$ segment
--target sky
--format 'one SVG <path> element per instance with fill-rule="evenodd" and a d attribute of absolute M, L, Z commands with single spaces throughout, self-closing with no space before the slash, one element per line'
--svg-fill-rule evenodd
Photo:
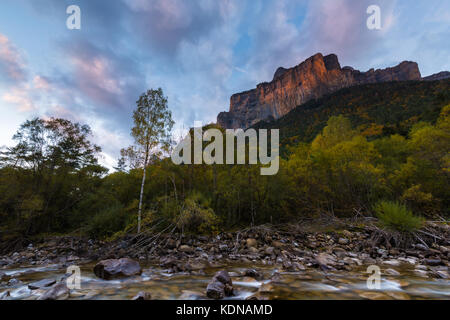
<path fill-rule="evenodd" d="M 153 0 L 0 0 L 0 146 L 13 145 L 12 137 L 21 123 L 34 117 L 60 117 L 90 125 L 94 133 L 92 140 L 103 148 L 100 162 L 111 169 L 116 163 L 120 149 L 131 144 L 132 113 L 140 94 L 151 88 L 163 88 L 175 121 L 175 133 L 191 127 L 196 120 L 206 123 L 215 122 L 218 112 L 228 111 L 230 95 L 254 88 L 258 83 L 271 80 L 277 67 L 293 67 L 316 53 L 337 54 L 342 67 L 348 65 L 363 71 L 393 66 L 405 60 L 416 61 L 423 76 L 450 69 L 450 0 Z M 368 30 L 366 23 L 369 16 L 366 11 L 369 5 L 379 5 L 381 12 L 381 30 Z M 65 24 L 70 15 L 65 12 L 70 5 L 78 5 L 81 12 L 81 30 L 69 30 Z"/>

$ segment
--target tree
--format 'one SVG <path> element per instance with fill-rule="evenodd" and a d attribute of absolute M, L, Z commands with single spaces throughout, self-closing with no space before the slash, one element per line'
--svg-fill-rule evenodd
<path fill-rule="evenodd" d="M 138 234 L 141 230 L 142 205 L 147 167 L 151 153 L 168 151 L 171 144 L 171 138 L 170 133 L 174 123 L 171 112 L 168 108 L 168 102 L 161 88 L 156 90 L 152 89 L 141 95 L 137 102 L 137 107 L 133 113 L 134 126 L 131 132 L 137 146 L 126 149 L 133 150 L 133 156 L 139 155 L 143 161 L 143 173 L 139 199 L 138 214 Z M 128 152 L 123 152 L 124 156 Z"/>
<path fill-rule="evenodd" d="M 0 199 L 0 211 L 7 214 L 10 223 L 9 227 L 26 235 L 44 231 L 49 232 L 66 230 L 71 227 L 71 214 L 76 211 L 76 206 L 96 189 L 101 178 L 108 170 L 98 165 L 97 156 L 101 149 L 89 140 L 92 133 L 89 126 L 74 123 L 68 120 L 51 118 L 47 120 L 36 118 L 23 123 L 13 138 L 15 145 L 4 149 L 0 154 L 0 191 L 2 195 Z"/>

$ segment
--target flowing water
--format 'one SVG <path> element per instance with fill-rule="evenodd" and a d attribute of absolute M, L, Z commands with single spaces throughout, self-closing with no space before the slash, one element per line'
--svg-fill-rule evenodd
<path fill-rule="evenodd" d="M 237 265 L 230 265 L 217 269 L 212 268 L 206 269 L 204 275 L 174 274 L 169 274 L 157 266 L 146 266 L 142 275 L 125 279 L 108 281 L 97 278 L 93 272 L 93 264 L 81 266 L 81 290 L 71 290 L 70 299 L 130 299 L 140 291 L 146 291 L 151 293 L 153 299 L 204 299 L 205 288 L 216 271 L 226 269 L 231 274 L 236 295 L 233 299 L 244 299 L 258 293 L 260 298 L 277 299 L 444 299 L 450 299 L 450 280 L 419 277 L 408 265 L 394 268 L 401 274 L 396 276 L 385 275 L 382 267 L 381 288 L 371 290 L 367 289 L 367 279 L 369 275 L 363 266 L 354 271 L 348 272 L 338 271 L 325 273 L 318 270 L 308 270 L 303 272 L 291 273 L 282 272 L 266 266 L 250 266 L 261 272 L 264 279 L 273 279 L 257 281 L 252 278 L 239 276 L 249 266 Z M 45 291 L 41 290 L 29 290 L 27 284 L 43 279 L 60 279 L 67 269 L 54 265 L 53 266 L 6 269 L 0 271 L 23 282 L 11 287 L 0 283 L 0 297 L 2 292 L 9 291 L 12 299 L 35 299 Z"/>

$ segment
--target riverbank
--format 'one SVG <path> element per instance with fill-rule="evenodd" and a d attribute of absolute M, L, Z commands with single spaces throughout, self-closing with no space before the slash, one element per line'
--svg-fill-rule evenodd
<path fill-rule="evenodd" d="M 303 275 L 311 273 L 328 274 L 347 274 L 364 271 L 365 267 L 371 265 L 380 266 L 385 274 L 397 276 L 406 269 L 411 274 L 424 279 L 440 279 L 447 280 L 449 276 L 450 245 L 449 226 L 444 223 L 428 223 L 421 236 L 406 239 L 394 234 L 387 234 L 369 222 L 356 221 L 351 223 L 343 222 L 338 226 L 305 224 L 278 226 L 263 226 L 212 236 L 198 236 L 174 234 L 165 234 L 130 236 L 111 242 L 107 242 L 69 236 L 46 239 L 30 244 L 25 248 L 0 256 L 0 283 L 5 287 L 14 287 L 14 274 L 8 276 L 1 270 L 9 270 L 13 268 L 57 266 L 58 270 L 73 265 L 86 266 L 90 268 L 101 260 L 127 258 L 133 259 L 143 266 L 152 266 L 164 275 L 196 277 L 210 276 L 211 270 L 224 270 L 231 266 L 246 266 L 239 275 L 259 281 L 273 280 L 277 273 L 285 273 Z"/>

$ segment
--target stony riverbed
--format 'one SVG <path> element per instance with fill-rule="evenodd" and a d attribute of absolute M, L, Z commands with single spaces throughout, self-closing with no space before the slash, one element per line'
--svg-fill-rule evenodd
<path fill-rule="evenodd" d="M 367 288 L 367 279 L 366 266 L 361 266 L 353 271 L 345 271 L 325 272 L 317 270 L 309 270 L 302 272 L 285 272 L 279 269 L 260 266 L 229 265 L 224 269 L 228 270 L 233 282 L 234 296 L 224 299 L 384 299 L 450 299 L 450 280 L 429 278 L 416 273 L 411 265 L 403 264 L 395 267 L 388 265 L 381 265 L 381 286 L 379 290 L 371 290 Z M 81 289 L 73 290 L 57 299 L 131 299 L 140 292 L 150 292 L 152 299 L 206 299 L 205 290 L 208 283 L 218 268 L 207 268 L 202 275 L 195 275 L 184 273 L 169 274 L 158 266 L 146 266 L 141 275 L 127 278 L 107 281 L 97 278 L 92 271 L 93 264 L 81 265 Z M 44 288 L 31 290 L 28 285 L 44 279 L 57 281 L 63 277 L 66 270 L 57 265 L 52 266 L 9 269 L 3 269 L 4 273 L 16 281 L 10 285 L 3 283 L 0 287 L 4 299 L 39 299 L 49 288 Z M 248 266 L 256 270 L 262 275 L 259 280 L 245 275 Z"/>
<path fill-rule="evenodd" d="M 147 292 L 152 299 L 206 299 L 206 288 L 217 271 L 227 271 L 232 281 L 233 295 L 224 299 L 450 299 L 449 261 L 450 247 L 447 225 L 442 225 L 438 236 L 429 241 L 420 241 L 397 247 L 384 240 L 374 242 L 371 229 L 363 228 L 324 232 L 283 232 L 259 228 L 236 233 L 227 233 L 212 237 L 168 235 L 163 237 L 130 238 L 108 243 L 70 237 L 60 237 L 28 244 L 25 248 L 0 256 L 0 299 L 130 299 L 140 292 Z M 141 266 L 140 274 L 109 280 L 100 279 L 93 272 L 94 267 L 101 259 L 117 259 L 125 257 L 133 259 Z M 81 267 L 81 289 L 68 290 L 63 279 L 68 267 L 74 265 Z M 368 289 L 367 284 L 369 265 L 380 267 L 381 289 Z"/>

